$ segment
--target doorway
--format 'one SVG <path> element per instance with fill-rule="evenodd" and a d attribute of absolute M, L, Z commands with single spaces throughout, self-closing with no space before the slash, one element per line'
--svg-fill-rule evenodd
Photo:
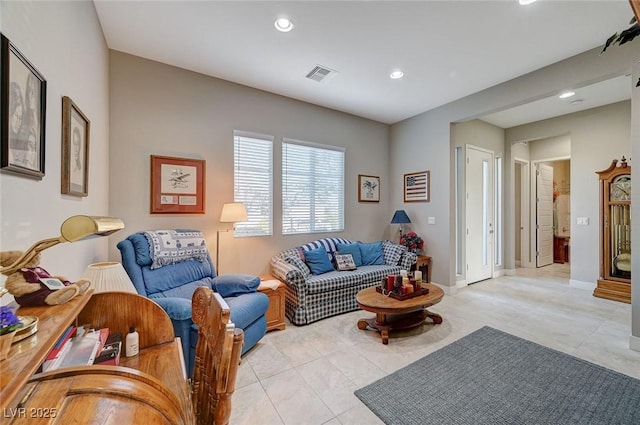
<path fill-rule="evenodd" d="M 494 156 L 494 152 L 466 144 L 466 207 L 465 211 L 466 221 L 466 283 L 470 284 L 493 277 L 494 251 L 493 247 L 494 241 Z"/>

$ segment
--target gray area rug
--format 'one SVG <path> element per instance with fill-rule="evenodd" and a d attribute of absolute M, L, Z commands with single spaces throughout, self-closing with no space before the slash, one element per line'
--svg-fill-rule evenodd
<path fill-rule="evenodd" d="M 417 361 L 355 392 L 356 396 L 362 401 L 384 422 L 391 425 L 414 424 L 426 425 L 431 424 L 479 425 L 516 424 L 562 425 L 615 424 L 640 425 L 640 380 L 625 375 L 489 327 L 484 327 Z"/>

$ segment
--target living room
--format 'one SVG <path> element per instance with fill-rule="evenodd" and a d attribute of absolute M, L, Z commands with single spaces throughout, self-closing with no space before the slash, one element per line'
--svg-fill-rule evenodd
<path fill-rule="evenodd" d="M 370 241 L 395 237 L 395 229 L 389 223 L 394 210 L 406 207 L 415 228 L 426 239 L 427 251 L 433 259 L 432 280 L 454 293 L 459 280 L 452 259 L 456 258 L 453 231 L 453 147 L 466 142 L 452 139 L 451 123 L 458 123 L 532 99 L 545 97 L 571 85 L 582 85 L 631 72 L 633 81 L 640 77 L 637 42 L 610 50 L 602 56 L 597 48 L 392 125 L 366 119 L 108 49 L 92 2 L 8 2 L 1 4 L 2 31 L 47 79 L 46 176 L 40 181 L 3 173 L 0 177 L 1 193 L 1 249 L 26 249 L 33 241 L 56 235 L 62 220 L 74 214 L 107 215 L 123 218 L 126 228 L 111 237 L 60 246 L 43 253 L 42 265 L 52 272 L 78 280 L 89 263 L 120 260 L 115 244 L 129 234 L 140 230 L 170 228 L 198 228 L 204 232 L 211 250 L 215 245 L 216 230 L 226 228 L 218 220 L 223 203 L 233 201 L 233 130 L 239 130 L 271 135 L 278 141 L 285 137 L 346 147 L 345 188 L 345 231 L 337 236 Z M 197 158 L 207 160 L 206 214 L 202 215 L 149 215 L 149 158 L 150 154 Z M 61 174 L 60 144 L 62 96 L 70 96 L 91 120 L 89 196 L 82 198 L 59 194 Z M 282 236 L 278 221 L 281 200 L 274 198 L 274 232 L 269 238 L 235 238 L 225 233 L 221 239 L 220 268 L 222 273 L 242 272 L 260 274 L 268 272 L 269 260 L 274 253 L 309 241 L 309 235 Z M 584 189 L 577 180 L 571 192 L 593 200 L 583 214 L 592 218 L 584 233 L 572 235 L 572 245 L 585 250 L 572 255 L 572 279 L 585 283 L 597 280 L 597 179 L 584 171 Z M 631 127 L 629 147 L 592 142 L 582 153 L 578 143 L 572 145 L 572 158 L 591 172 L 606 168 L 611 160 L 621 156 L 640 157 L 640 119 L 627 119 Z M 423 169 L 432 171 L 431 201 L 417 206 L 402 203 L 402 174 Z M 357 203 L 357 174 L 379 175 L 382 183 L 380 204 Z M 615 106 L 623 111 L 618 116 L 636 117 L 640 108 L 640 91 L 635 89 L 630 102 Z M 516 269 L 511 239 L 505 238 L 504 274 Z M 633 299 L 633 333 L 636 350 L 640 336 L 640 300 Z M 508 131 L 504 138 L 511 141 L 548 136 L 525 129 L 511 139 Z M 171 33 L 158 34 L 158 46 Z M 505 159 L 509 157 L 510 143 L 504 143 Z M 279 170 L 280 158 L 275 154 L 274 170 Z M 505 160 L 505 177 L 510 173 L 511 164 Z M 436 217 L 436 225 L 426 224 L 429 216 Z M 281 184 L 276 171 L 273 184 L 277 188 Z M 640 212 L 634 210 L 631 215 L 640 219 Z M 639 231 L 634 229 L 634 240 L 638 241 Z M 504 191 L 511 190 L 507 178 Z"/>

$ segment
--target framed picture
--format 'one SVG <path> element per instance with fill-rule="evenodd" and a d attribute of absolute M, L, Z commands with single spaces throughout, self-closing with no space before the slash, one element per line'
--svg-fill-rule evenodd
<path fill-rule="evenodd" d="M 171 214 L 181 213 L 200 214 L 205 214 L 205 160 L 159 156 L 151 155 L 151 214 L 158 214 L 166 213 Z"/>
<path fill-rule="evenodd" d="M 0 170 L 15 173 L 41 180 L 45 174 L 45 128 L 46 106 L 46 81 L 38 71 L 16 48 L 4 35 L 0 34 L 0 112 L 0 166 Z"/>
<path fill-rule="evenodd" d="M 62 100 L 62 162 L 61 193 L 84 197 L 88 195 L 89 146 L 90 124 L 89 120 L 69 97 L 64 96 Z"/>
<path fill-rule="evenodd" d="M 419 172 L 404 174 L 404 202 L 430 202 L 430 171 L 421 171 Z"/>
<path fill-rule="evenodd" d="M 376 176 L 362 175 L 358 175 L 358 202 L 380 202 L 380 177 Z"/>

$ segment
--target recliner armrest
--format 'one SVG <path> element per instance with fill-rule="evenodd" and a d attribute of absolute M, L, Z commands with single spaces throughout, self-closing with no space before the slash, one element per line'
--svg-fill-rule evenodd
<path fill-rule="evenodd" d="M 153 298 L 154 303 L 155 302 L 163 308 L 171 319 L 177 321 L 191 319 L 192 315 L 192 301 L 189 299 L 171 297 L 169 298 Z"/>
<path fill-rule="evenodd" d="M 228 297 L 237 296 L 242 294 L 256 292 L 260 282 L 260 278 L 257 276 L 246 274 L 229 274 L 227 275 L 222 275 L 215 277 L 212 281 L 213 290 L 218 293 L 223 297 Z"/>

